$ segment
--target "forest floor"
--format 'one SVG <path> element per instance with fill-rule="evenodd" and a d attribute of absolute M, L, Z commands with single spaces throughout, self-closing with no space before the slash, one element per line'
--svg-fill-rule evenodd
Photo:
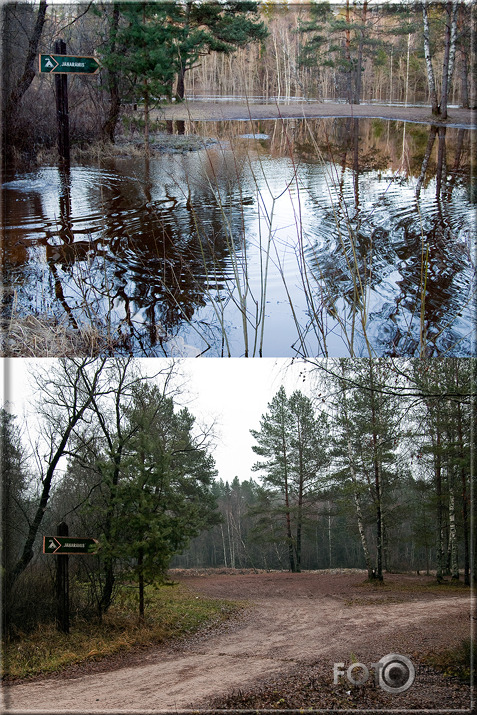
<path fill-rule="evenodd" d="M 464 128 L 475 128 L 477 121 L 477 111 L 460 108 L 449 109 L 446 122 L 439 122 L 432 116 L 430 107 L 407 107 L 369 104 L 353 105 L 340 103 L 296 102 L 289 104 L 283 102 L 275 104 L 260 104 L 237 102 L 211 102 L 190 100 L 182 103 L 171 104 L 157 110 L 157 118 L 169 120 L 192 120 L 196 121 L 215 120 L 251 120 L 286 118 L 316 118 L 333 117 L 378 118 L 432 124 L 442 123 L 448 126 L 456 126 Z"/>
<path fill-rule="evenodd" d="M 52 677 L 4 687 L 4 712 L 89 712 L 211 712 L 217 709 L 327 709 L 339 710 L 377 708 L 385 711 L 419 709 L 471 712 L 469 686 L 455 678 L 444 676 L 426 664 L 424 659 L 429 653 L 458 646 L 470 633 L 471 614 L 470 589 L 458 584 L 438 585 L 432 577 L 386 574 L 384 585 L 365 582 L 365 572 L 334 570 L 293 574 L 286 572 L 197 571 L 175 570 L 170 575 L 197 593 L 222 598 L 246 600 L 250 605 L 236 619 L 177 643 L 135 652 L 126 657 L 72 668 Z M 387 693 L 374 683 L 372 664 L 388 653 L 402 654 L 411 659 L 416 669 L 416 680 L 403 694 Z M 333 682 L 333 663 L 345 663 L 344 668 L 357 661 L 369 665 L 371 676 L 365 685 L 352 687 L 342 678 L 337 686 Z"/>

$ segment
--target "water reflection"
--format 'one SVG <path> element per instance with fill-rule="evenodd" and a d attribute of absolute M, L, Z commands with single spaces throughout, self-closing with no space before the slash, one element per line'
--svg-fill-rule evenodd
<path fill-rule="evenodd" d="M 204 151 L 140 159 L 111 159 L 98 167 L 76 166 L 62 172 L 50 167 L 12 180 L 5 185 L 6 236 L 4 262 L 7 285 L 3 309 L 7 316 L 15 311 L 67 315 L 73 329 L 87 322 L 115 334 L 117 350 L 139 355 L 345 355 L 475 354 L 472 339 L 474 272 L 472 246 L 475 238 L 470 191 L 470 139 L 468 130 L 448 130 L 377 120 L 329 119 L 262 122 L 182 123 L 172 131 L 215 135 L 220 143 Z"/>

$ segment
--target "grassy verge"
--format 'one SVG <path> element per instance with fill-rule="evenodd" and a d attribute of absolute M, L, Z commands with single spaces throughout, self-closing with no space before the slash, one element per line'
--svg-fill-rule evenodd
<path fill-rule="evenodd" d="M 4 645 L 4 679 L 10 681 L 59 671 L 71 665 L 100 660 L 137 647 L 151 646 L 190 635 L 207 625 L 217 625 L 226 620 L 243 608 L 243 604 L 224 600 L 207 598 L 194 594 L 184 586 L 175 584 L 171 586 L 148 587 L 146 593 L 145 620 L 139 623 L 137 612 L 137 594 L 135 589 L 123 588 L 114 604 L 101 623 L 75 619 L 68 635 L 58 632 L 53 624 L 44 625 L 32 633 L 8 642 Z"/>
<path fill-rule="evenodd" d="M 423 658 L 424 662 L 434 668 L 445 676 L 450 677 L 455 677 L 462 681 L 467 683 L 471 682 L 471 670 L 474 678 L 475 676 L 475 664 L 477 657 L 477 644 L 467 637 L 459 646 L 441 651 L 429 654 Z"/>

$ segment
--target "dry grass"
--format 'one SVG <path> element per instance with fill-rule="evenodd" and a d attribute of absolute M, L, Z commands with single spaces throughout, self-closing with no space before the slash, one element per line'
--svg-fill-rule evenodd
<path fill-rule="evenodd" d="M 102 623 L 80 620 L 73 622 L 68 635 L 57 631 L 53 624 L 43 625 L 31 634 L 25 635 L 6 643 L 4 650 L 4 680 L 11 681 L 63 670 L 69 666 L 100 660 L 141 647 L 151 646 L 191 635 L 205 626 L 216 625 L 228 619 L 243 607 L 239 604 L 221 599 L 203 597 L 192 593 L 184 585 L 174 584 L 146 588 L 145 621 L 139 621 L 137 613 L 137 590 L 124 587 L 115 603 L 104 617 Z"/>
<path fill-rule="evenodd" d="M 120 341 L 101 329 L 90 325 L 81 326 L 78 330 L 71 327 L 66 318 L 59 320 L 53 317 L 43 315 L 37 316 L 33 314 L 25 317 L 14 317 L 0 328 L 0 357 L 52 357 L 94 356 L 117 350 Z"/>
<path fill-rule="evenodd" d="M 144 158 L 144 140 L 139 137 L 136 139 L 130 138 L 118 139 L 115 144 L 100 142 L 82 146 L 73 146 L 71 154 L 72 161 L 96 161 L 111 158 Z M 169 134 L 160 132 L 150 136 L 150 155 L 165 153 L 183 153 L 202 150 L 214 144 L 217 140 L 194 135 L 185 135 Z"/>

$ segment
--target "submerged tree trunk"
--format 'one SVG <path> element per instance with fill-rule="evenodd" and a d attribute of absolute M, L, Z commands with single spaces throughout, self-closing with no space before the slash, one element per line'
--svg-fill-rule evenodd
<path fill-rule="evenodd" d="M 149 92 L 148 81 L 145 77 L 144 82 L 144 143 L 145 155 L 147 161 L 150 157 L 150 146 L 149 139 L 150 119 Z"/>

